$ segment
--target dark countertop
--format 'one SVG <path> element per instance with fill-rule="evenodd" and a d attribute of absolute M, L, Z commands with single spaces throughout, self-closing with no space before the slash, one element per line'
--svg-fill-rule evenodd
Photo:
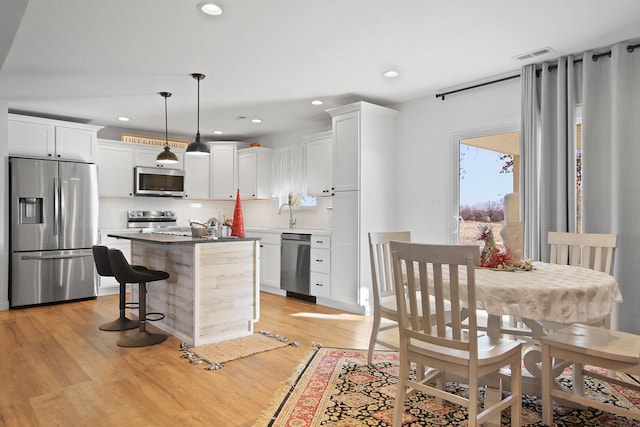
<path fill-rule="evenodd" d="M 111 233 L 107 235 L 110 237 L 143 242 L 167 244 L 191 244 L 214 243 L 225 243 L 243 241 L 253 241 L 260 240 L 257 238 L 249 238 L 227 237 L 215 239 L 204 237 L 196 237 L 165 234 L 158 233 L 126 232 L 121 233 Z"/>

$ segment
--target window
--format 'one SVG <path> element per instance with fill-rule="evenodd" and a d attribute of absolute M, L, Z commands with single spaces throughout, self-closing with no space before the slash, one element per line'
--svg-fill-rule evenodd
<path fill-rule="evenodd" d="M 505 220 L 518 221 L 520 217 L 519 206 L 519 167 L 520 163 L 519 148 L 519 132 L 504 132 L 490 135 L 459 139 L 459 210 L 458 243 L 463 244 L 477 244 L 478 227 L 482 224 L 491 224 L 496 242 L 501 245 L 500 231 Z M 507 201 L 505 207 L 505 196 Z"/>

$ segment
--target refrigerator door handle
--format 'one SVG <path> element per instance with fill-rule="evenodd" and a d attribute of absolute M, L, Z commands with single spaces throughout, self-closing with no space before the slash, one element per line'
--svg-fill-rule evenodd
<path fill-rule="evenodd" d="M 58 230 L 61 236 L 65 232 L 64 228 L 65 222 L 65 200 L 64 196 L 62 179 L 58 178 L 58 197 L 59 204 L 58 215 L 59 221 Z"/>
<path fill-rule="evenodd" d="M 25 255 L 21 256 L 20 260 L 43 260 L 64 259 L 71 259 L 87 257 L 91 257 L 94 255 L 90 254 L 72 255 L 66 254 L 68 255 L 47 255 L 39 256 Z"/>
<path fill-rule="evenodd" d="M 53 186 L 53 210 L 54 214 L 53 225 L 53 235 L 59 235 L 59 226 L 60 222 L 59 213 L 59 205 L 60 199 L 59 197 L 58 178 L 54 176 L 53 181 L 54 185 Z"/>

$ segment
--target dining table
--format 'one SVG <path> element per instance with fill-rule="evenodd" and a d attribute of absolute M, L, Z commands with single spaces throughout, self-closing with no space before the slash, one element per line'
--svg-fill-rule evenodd
<path fill-rule="evenodd" d="M 574 323 L 608 326 L 608 321 L 616 305 L 622 302 L 622 296 L 615 278 L 608 274 L 587 268 L 536 261 L 528 263 L 524 266 L 495 268 L 477 266 L 474 270 L 475 280 L 476 308 L 479 330 L 485 330 L 490 337 L 510 336 L 523 342 L 522 393 L 532 395 L 541 396 L 541 357 L 540 338 L 546 334 Z M 485 401 L 490 402 L 499 401 L 502 391 L 502 378 L 511 374 L 503 370 L 499 376 L 486 379 Z M 469 310 L 466 286 L 460 286 L 457 294 L 462 308 Z M 466 269 L 460 268 L 458 273 L 461 284 L 467 282 Z M 487 425 L 500 425 L 499 415 L 487 421 Z M 553 370 L 559 376 L 566 364 L 559 363 Z M 449 286 L 443 286 L 444 297 L 450 299 Z M 448 278 L 448 266 L 442 265 L 443 277 Z M 428 271 L 431 281 L 433 272 Z"/>
<path fill-rule="evenodd" d="M 523 361 L 524 366 L 522 379 L 523 393 L 528 394 L 540 395 L 541 355 L 539 344 L 540 337 L 550 332 L 574 323 L 599 324 L 604 325 L 614 309 L 615 305 L 623 301 L 616 279 L 609 274 L 581 267 L 540 262 L 533 262 L 530 270 L 490 268 L 479 267 L 475 269 L 476 291 L 476 309 L 486 311 L 487 317 L 486 329 L 489 336 L 509 335 L 524 340 Z M 497 399 L 502 387 L 487 386 L 486 399 L 490 400 Z M 461 292 L 460 297 L 463 306 L 467 295 Z M 563 368 L 559 368 L 558 375 Z"/>

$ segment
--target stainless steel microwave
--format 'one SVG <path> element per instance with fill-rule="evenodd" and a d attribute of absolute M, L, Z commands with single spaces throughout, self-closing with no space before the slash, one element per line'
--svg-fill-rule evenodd
<path fill-rule="evenodd" d="M 143 167 L 135 167 L 135 196 L 155 196 L 184 197 L 184 171 L 178 169 Z"/>

